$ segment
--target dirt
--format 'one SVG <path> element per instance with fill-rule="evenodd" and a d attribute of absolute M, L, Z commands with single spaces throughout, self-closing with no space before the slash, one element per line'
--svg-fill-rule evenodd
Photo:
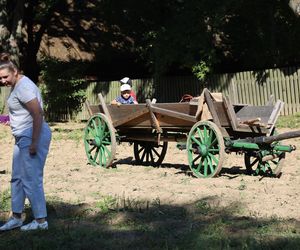
<path fill-rule="evenodd" d="M 117 146 L 115 168 L 105 169 L 88 165 L 82 140 L 69 140 L 61 139 L 55 131 L 45 169 L 44 186 L 47 199 L 58 199 L 71 204 L 84 203 L 93 203 L 104 197 L 110 196 L 115 197 L 121 197 L 132 200 L 152 202 L 156 200 L 163 204 L 186 205 L 194 203 L 202 199 L 213 197 L 217 206 L 229 206 L 233 204 L 239 204 L 239 214 L 247 216 L 260 217 L 273 217 L 300 220 L 300 167 L 299 163 L 300 155 L 300 138 L 288 140 L 283 144 L 292 144 L 297 146 L 297 150 L 287 155 L 281 178 L 275 178 L 246 175 L 242 156 L 234 154 L 226 155 L 226 160 L 220 176 L 216 178 L 202 179 L 191 176 L 187 162 L 186 152 L 178 150 L 175 143 L 169 143 L 168 151 L 162 166 L 158 168 L 135 165 L 133 154 L 133 147 L 125 143 Z M 0 158 L 0 190 L 3 191 L 9 188 L 10 182 L 12 149 L 14 140 L 8 127 L 1 126 L 0 139 L 2 144 Z M 86 124 L 62 124 L 57 126 L 63 129 L 83 128 Z M 278 130 L 282 133 L 287 130 Z M 52 127 L 53 131 L 58 127 Z"/>

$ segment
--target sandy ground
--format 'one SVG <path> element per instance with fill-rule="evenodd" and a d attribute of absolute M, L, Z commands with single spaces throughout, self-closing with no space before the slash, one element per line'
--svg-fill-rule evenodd
<path fill-rule="evenodd" d="M 256 217 L 270 217 L 291 218 L 300 221 L 300 139 L 286 140 L 284 144 L 291 144 L 296 145 L 298 149 L 292 153 L 288 153 L 282 176 L 277 178 L 245 175 L 245 169 L 242 156 L 233 154 L 227 155 L 221 175 L 217 178 L 199 179 L 191 176 L 188 169 L 186 152 L 177 150 L 175 143 L 170 143 L 167 154 L 162 166 L 157 168 L 134 165 L 133 148 L 125 143 L 117 146 L 116 168 L 110 169 L 104 169 L 87 164 L 83 141 L 63 140 L 54 136 L 45 169 L 45 192 L 48 200 L 53 199 L 61 200 L 67 203 L 93 203 L 106 196 L 119 197 L 139 201 L 150 201 L 159 200 L 161 204 L 187 205 L 208 198 L 214 198 L 218 206 L 229 206 L 233 204 L 240 204 L 239 214 Z M 0 187 L 1 191 L 8 189 L 10 184 L 12 147 L 14 140 L 10 133 L 10 129 L 1 125 L 0 138 L 2 146 L 0 153 Z M 84 127 L 84 124 L 70 125 L 66 124 L 61 127 L 65 128 Z M 287 130 L 278 130 L 282 132 Z"/>

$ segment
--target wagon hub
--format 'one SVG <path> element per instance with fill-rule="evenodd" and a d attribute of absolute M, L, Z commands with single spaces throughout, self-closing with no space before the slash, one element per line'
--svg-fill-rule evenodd
<path fill-rule="evenodd" d="M 207 156 L 208 154 L 208 149 L 206 145 L 202 144 L 198 146 L 198 151 L 201 156 Z"/>
<path fill-rule="evenodd" d="M 92 144 L 98 147 L 100 147 L 102 143 L 102 141 L 100 137 L 96 136 L 93 141 Z"/>

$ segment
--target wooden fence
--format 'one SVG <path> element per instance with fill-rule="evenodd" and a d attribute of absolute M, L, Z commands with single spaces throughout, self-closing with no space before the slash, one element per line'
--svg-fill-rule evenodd
<path fill-rule="evenodd" d="M 148 98 L 156 98 L 158 102 L 179 102 L 181 98 L 184 94 L 189 94 L 195 96 L 199 95 L 205 86 L 212 92 L 221 92 L 229 97 L 233 103 L 245 103 L 255 105 L 264 105 L 272 94 L 276 100 L 280 98 L 285 104 L 282 115 L 291 115 L 300 112 L 300 67 L 285 68 L 271 69 L 260 71 L 251 71 L 235 73 L 215 75 L 211 76 L 206 82 L 201 82 L 194 77 L 171 77 L 155 79 L 154 78 L 144 79 L 133 79 L 133 87 L 138 97 L 138 102 L 144 102 Z M 117 81 L 108 81 L 106 82 L 90 82 L 86 90 L 87 98 L 92 104 L 98 103 L 97 93 L 102 93 L 107 103 L 108 103 L 119 94 L 120 83 Z M 83 104 L 82 111 L 75 116 L 70 115 L 71 111 L 65 110 L 64 114 L 60 120 L 68 120 L 72 119 L 81 120 L 87 120 L 89 116 L 85 106 Z M 0 104 L 3 104 L 4 98 L 8 92 L 1 87 Z M 47 114 L 49 118 L 53 115 Z"/>

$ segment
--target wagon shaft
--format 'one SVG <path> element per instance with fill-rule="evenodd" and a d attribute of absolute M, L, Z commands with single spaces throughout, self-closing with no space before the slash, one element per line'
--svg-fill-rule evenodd
<path fill-rule="evenodd" d="M 274 142 L 283 140 L 288 139 L 299 137 L 300 137 L 300 130 L 296 130 L 298 131 L 294 131 L 283 133 L 278 135 L 270 136 L 262 136 L 253 138 L 249 138 L 249 142 L 251 142 L 259 144 L 269 144 Z"/>

